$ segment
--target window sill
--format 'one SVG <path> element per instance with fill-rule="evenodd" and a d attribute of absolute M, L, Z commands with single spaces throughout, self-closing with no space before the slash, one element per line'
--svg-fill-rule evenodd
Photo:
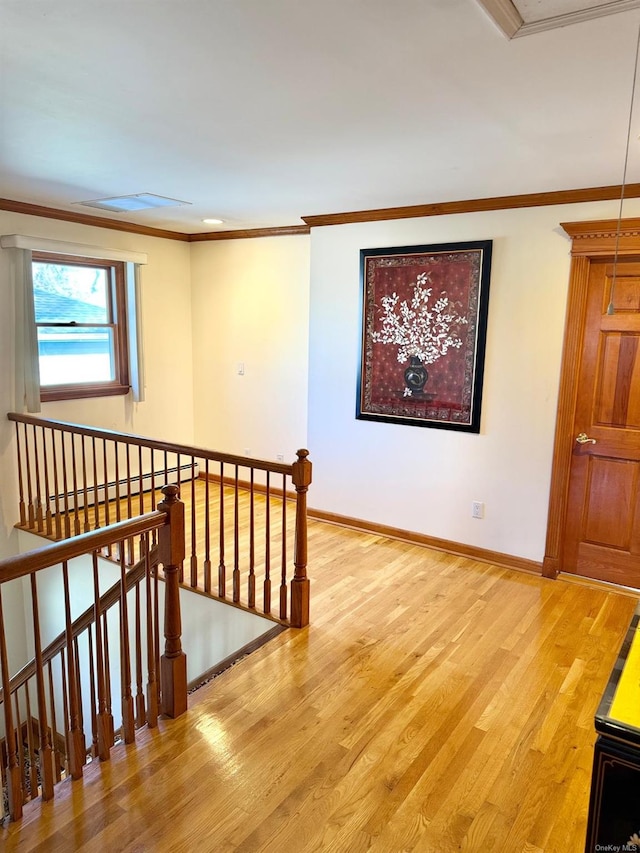
<path fill-rule="evenodd" d="M 129 385 L 112 384 L 108 385 L 99 385 L 91 384 L 83 385 L 80 384 L 71 386 L 55 386 L 41 387 L 40 394 L 41 403 L 47 402 L 65 400 L 112 396 L 124 396 L 131 390 Z"/>

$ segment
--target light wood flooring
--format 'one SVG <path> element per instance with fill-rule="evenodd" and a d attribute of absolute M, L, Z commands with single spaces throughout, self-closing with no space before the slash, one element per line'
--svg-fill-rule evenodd
<path fill-rule="evenodd" d="M 137 746 L 115 748 L 110 763 L 90 765 L 82 782 L 63 782 L 53 803 L 27 805 L 23 822 L 0 829 L 1 849 L 8 851 L 170 851 L 174 853 L 241 851 L 327 851 L 523 853 L 580 853 L 584 844 L 594 733 L 591 720 L 638 600 L 616 592 L 525 574 L 318 522 L 310 522 L 309 573 L 312 580 L 312 625 L 303 631 L 289 630 L 192 695 L 188 713 L 176 721 L 161 721 L 158 731 L 140 731 Z"/>

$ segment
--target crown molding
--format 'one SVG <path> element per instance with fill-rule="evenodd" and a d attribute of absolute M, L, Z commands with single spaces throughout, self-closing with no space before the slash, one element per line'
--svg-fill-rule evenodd
<path fill-rule="evenodd" d="M 621 184 L 602 187 L 566 190 L 466 200 L 400 207 L 357 211 L 344 213 L 301 217 L 303 221 L 313 227 L 369 222 L 395 219 L 428 217 L 464 213 L 568 204 L 616 199 L 620 197 L 622 190 Z M 640 198 L 640 184 L 625 185 L 625 198 Z"/>
<path fill-rule="evenodd" d="M 284 236 L 310 233 L 310 227 L 306 225 L 284 226 L 277 227 L 200 233 L 186 233 L 140 225 L 121 220 L 70 211 L 7 199 L 0 198 L 0 210 L 71 222 L 149 236 L 186 242 L 193 242 L 278 236 Z"/>
<path fill-rule="evenodd" d="M 144 226 L 122 221 L 0 198 L 0 210 L 72 222 L 80 224 L 184 242 L 198 242 L 298 235 L 308 235 L 312 227 L 316 227 L 422 217 L 580 203 L 619 199 L 622 192 L 622 185 L 514 195 L 407 206 L 308 216 L 301 217 L 305 224 L 267 228 L 243 229 L 191 234 Z M 640 198 L 640 184 L 626 184 L 624 190 L 626 198 Z"/>
<path fill-rule="evenodd" d="M 189 242 L 198 242 L 222 240 L 295 235 L 310 234 L 310 225 L 297 225 L 295 226 L 288 226 L 265 228 L 238 230 L 230 230 L 217 232 L 197 233 L 189 235 Z"/>
<path fill-rule="evenodd" d="M 7 199 L 0 199 L 0 210 L 71 222 L 80 224 L 145 235 L 188 242 L 190 235 L 174 231 L 144 226 L 120 220 L 80 213 Z"/>

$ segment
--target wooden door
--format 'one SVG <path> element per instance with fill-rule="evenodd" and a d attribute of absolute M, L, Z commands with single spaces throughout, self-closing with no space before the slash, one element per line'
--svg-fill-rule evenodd
<path fill-rule="evenodd" d="M 640 262 L 625 260 L 617 263 L 612 316 L 607 313 L 612 288 L 613 264 L 605 260 L 593 260 L 590 265 L 587 293 L 583 343 L 578 370 L 578 390 L 573 428 L 574 435 L 563 547 L 563 569 L 577 574 L 640 588 Z"/>
<path fill-rule="evenodd" d="M 640 588 L 640 218 L 621 221 L 563 223 L 562 227 L 572 239 L 572 260 L 551 483 L 548 523 L 543 573 L 550 578 L 563 571 Z M 611 298 L 614 258 L 617 254 L 613 315 L 606 311 Z M 576 440 L 581 435 L 587 440 L 583 444 Z"/>

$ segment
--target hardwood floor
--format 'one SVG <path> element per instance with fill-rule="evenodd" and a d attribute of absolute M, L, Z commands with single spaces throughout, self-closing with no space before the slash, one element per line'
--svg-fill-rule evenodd
<path fill-rule="evenodd" d="M 61 784 L 54 802 L 27 805 L 23 822 L 0 829 L 4 851 L 71 851 L 247 851 L 377 851 L 537 853 L 577 853 L 583 849 L 594 737 L 593 716 L 638 599 L 620 593 L 516 572 L 318 522 L 310 522 L 309 571 L 312 582 L 312 625 L 303 631 L 288 630 L 190 697 L 189 713 L 175 721 L 161 721 L 159 731 L 140 731 L 137 746 L 117 748 L 110 762 L 89 766 L 83 782 Z"/>

